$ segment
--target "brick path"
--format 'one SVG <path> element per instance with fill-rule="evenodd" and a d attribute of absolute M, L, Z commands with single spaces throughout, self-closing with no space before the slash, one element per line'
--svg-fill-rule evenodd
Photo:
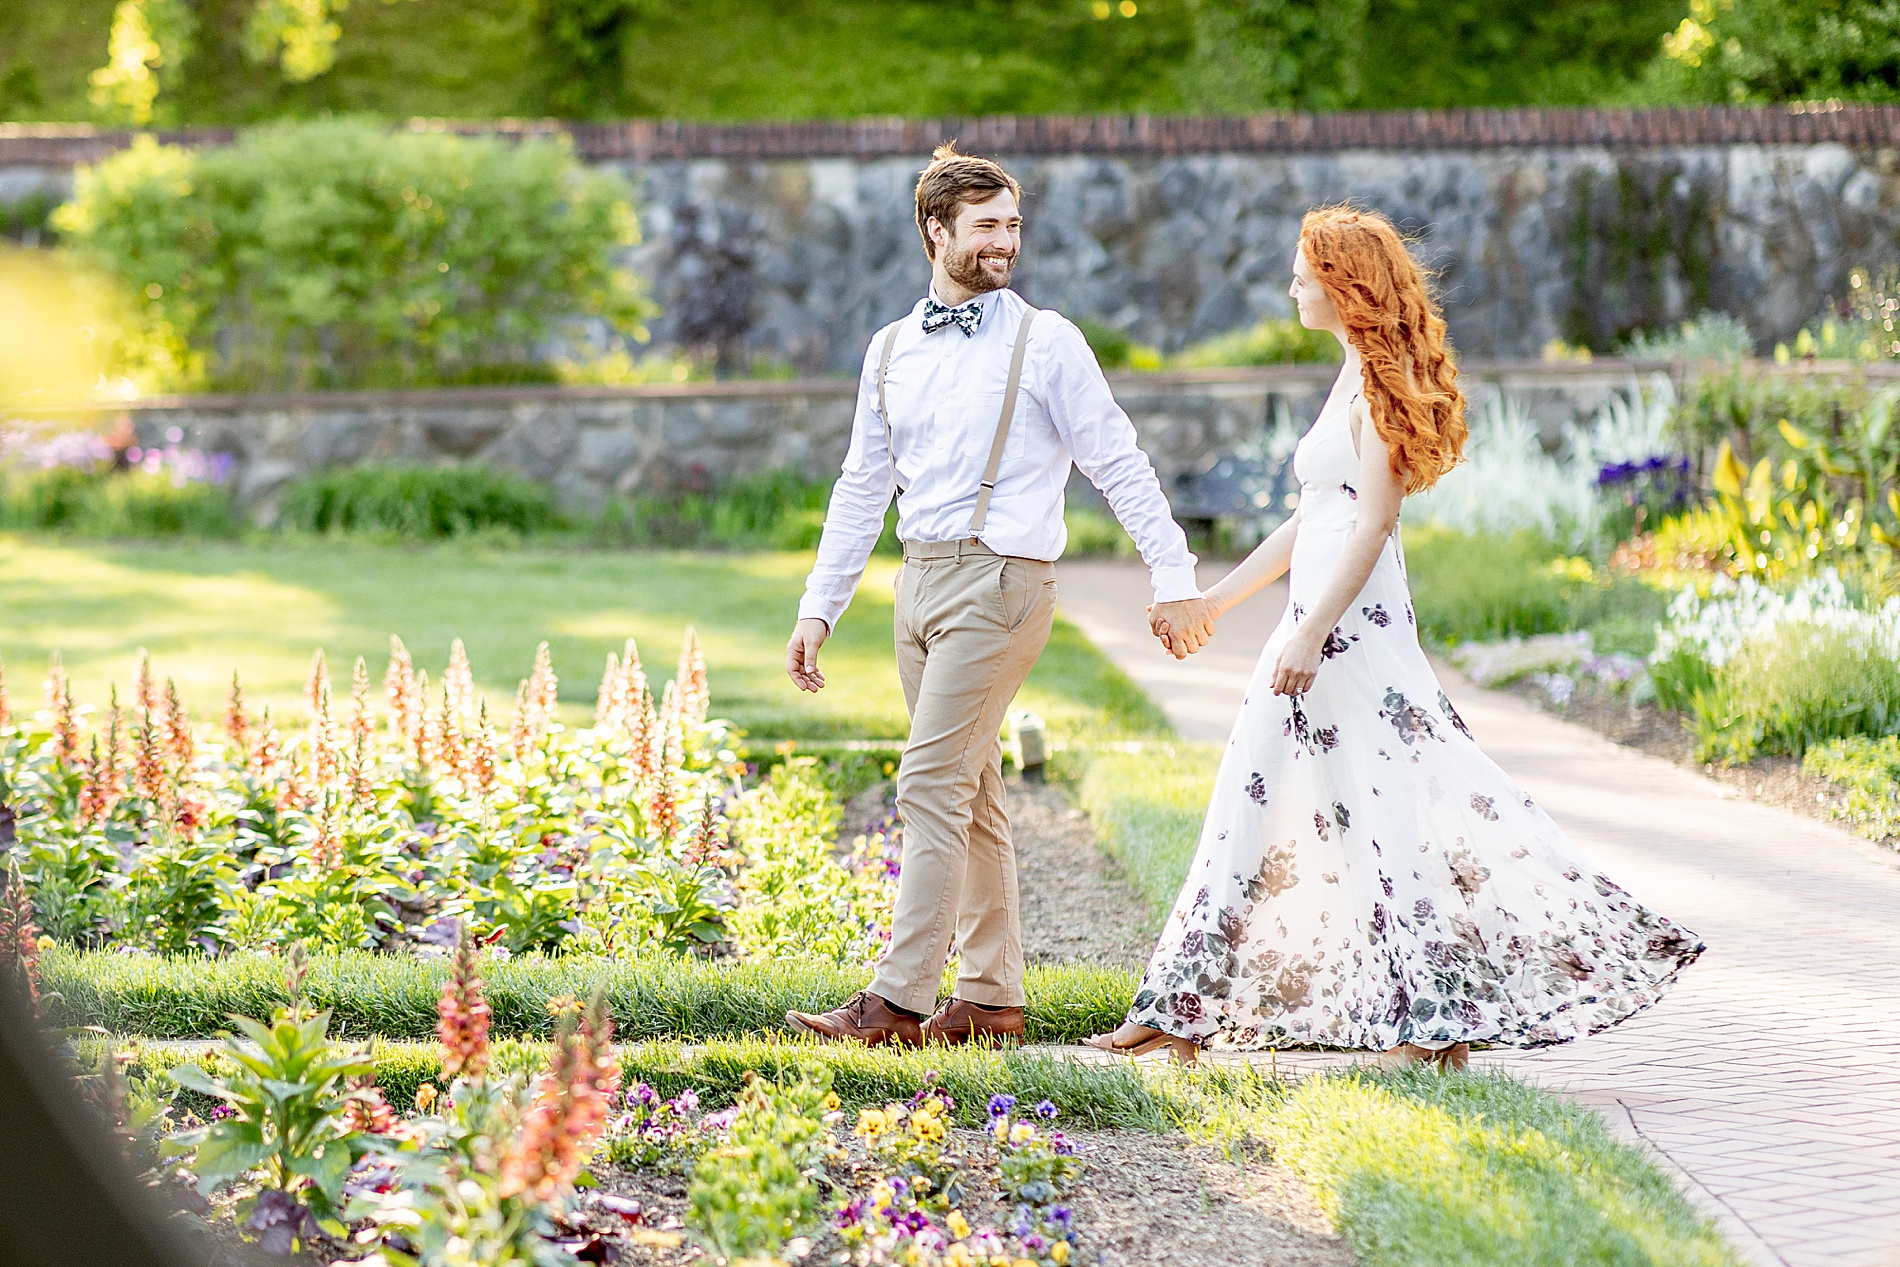
<path fill-rule="evenodd" d="M 1481 743 L 1612 877 L 1638 897 L 1700 933 L 1710 948 L 1658 1007 L 1606 1033 L 1538 1053 L 1479 1053 L 1473 1064 L 1504 1069 L 1601 1109 L 1619 1132 L 1650 1147 L 1751 1262 L 1801 1267 L 1889 1267 L 1900 1262 L 1900 856 L 1816 821 L 1738 799 L 1729 789 L 1539 712 L 1513 696 L 1478 689 L 1441 668 L 1448 692 Z M 1064 612 L 1160 700 L 1188 738 L 1223 740 L 1238 700 L 1235 665 L 1256 653 L 1277 611 L 1273 594 L 1260 596 L 1261 612 L 1225 625 L 1201 677 L 1152 655 L 1139 639 L 1146 573 L 1120 564 L 1072 564 L 1060 571 Z M 1279 1065 L 1310 1070 L 1350 1058 L 1287 1052 Z"/>

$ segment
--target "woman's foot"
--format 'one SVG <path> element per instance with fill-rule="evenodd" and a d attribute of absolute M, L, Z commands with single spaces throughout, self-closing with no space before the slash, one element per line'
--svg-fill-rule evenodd
<path fill-rule="evenodd" d="M 1190 1040 L 1133 1022 L 1126 1022 L 1115 1031 L 1086 1038 L 1083 1043 L 1097 1049 L 1129 1056 L 1138 1056 L 1165 1049 L 1176 1059 L 1185 1064 L 1196 1064 L 1200 1047 Z"/>
<path fill-rule="evenodd" d="M 1431 1049 L 1408 1043 L 1383 1053 L 1373 1062 L 1376 1067 L 1387 1070 L 1412 1068 L 1421 1065 L 1434 1066 L 1441 1070 L 1459 1071 L 1467 1068 L 1469 1057 L 1469 1043 L 1460 1042 L 1441 1049 Z"/>

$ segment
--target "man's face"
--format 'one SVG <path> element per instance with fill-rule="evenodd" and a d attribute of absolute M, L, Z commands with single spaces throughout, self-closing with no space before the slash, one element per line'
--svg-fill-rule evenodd
<path fill-rule="evenodd" d="M 983 293 L 1007 287 L 1020 249 L 1022 220 L 1014 194 L 1001 189 L 983 202 L 960 205 L 953 230 L 946 230 L 934 216 L 929 223 L 939 259 L 951 280 L 973 293 Z"/>

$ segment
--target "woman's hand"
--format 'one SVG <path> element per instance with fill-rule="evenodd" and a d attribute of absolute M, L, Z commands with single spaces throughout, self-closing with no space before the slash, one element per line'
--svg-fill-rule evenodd
<path fill-rule="evenodd" d="M 1323 640 L 1307 632 L 1311 622 L 1293 635 L 1284 646 L 1277 660 L 1272 682 L 1272 690 L 1277 695 L 1300 695 L 1310 689 L 1322 659 Z"/>

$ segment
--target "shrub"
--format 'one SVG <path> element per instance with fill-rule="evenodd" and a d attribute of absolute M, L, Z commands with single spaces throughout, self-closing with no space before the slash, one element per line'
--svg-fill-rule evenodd
<path fill-rule="evenodd" d="M 1842 803 L 1829 809 L 1830 816 L 1847 820 L 1875 838 L 1890 839 L 1900 835 L 1900 739 L 1890 735 L 1876 739 L 1860 736 L 1832 740 L 1809 749 L 1803 760 L 1803 772 L 1826 779 L 1842 790 Z"/>
<path fill-rule="evenodd" d="M 1568 628 L 1568 606 L 1563 579 L 1548 566 L 1560 556 L 1556 548 L 1534 533 L 1469 533 L 1431 526 L 1404 530 L 1405 560 L 1420 633 L 1447 642 L 1478 641 L 1559 631 Z"/>
<path fill-rule="evenodd" d="M 645 310 L 632 277 L 614 263 L 614 252 L 637 239 L 624 185 L 616 177 L 580 167 L 566 144 L 395 131 L 360 120 L 278 124 L 244 134 L 235 145 L 198 152 L 160 145 L 149 138 L 77 174 L 73 197 L 54 221 L 76 255 L 146 301 L 127 346 L 144 342 L 165 352 L 142 354 L 148 378 L 164 360 L 215 389 L 260 390 L 420 385 L 550 376 L 548 344 L 576 320 L 595 319 L 632 336 Z"/>
<path fill-rule="evenodd" d="M 1745 762 L 1762 752 L 1801 755 L 1810 747 L 1832 739 L 1900 732 L 1900 598 L 1873 610 L 1851 597 L 1839 577 L 1831 573 L 1779 591 L 1748 578 L 1719 587 L 1707 598 L 1688 588 L 1671 603 L 1650 664 L 1660 703 L 1689 713 L 1700 759 Z"/>
<path fill-rule="evenodd" d="M 106 436 L 90 431 L 44 431 L 25 425 L 0 431 L 0 527 L 33 530 L 51 530 L 98 537 L 224 537 L 236 534 L 239 521 L 226 477 L 231 460 L 223 455 L 207 455 L 172 444 L 144 449 L 136 445 L 117 447 Z"/>
<path fill-rule="evenodd" d="M 1295 318 L 1266 318 L 1252 326 L 1222 335 L 1184 349 L 1170 358 L 1170 366 L 1182 368 L 1198 368 L 1305 363 L 1338 363 L 1343 352 L 1336 337 L 1324 331 L 1308 330 Z"/>
<path fill-rule="evenodd" d="M 280 504 L 281 524 L 290 529 L 316 533 L 368 531 L 412 539 L 452 538 L 493 528 L 522 535 L 562 526 L 549 487 L 471 464 L 436 467 L 366 464 L 325 470 L 297 481 L 287 489 Z"/>
<path fill-rule="evenodd" d="M 1138 549 L 1121 524 L 1110 513 L 1081 509 L 1070 509 L 1064 514 L 1068 537 L 1063 557 L 1138 557 Z"/>

